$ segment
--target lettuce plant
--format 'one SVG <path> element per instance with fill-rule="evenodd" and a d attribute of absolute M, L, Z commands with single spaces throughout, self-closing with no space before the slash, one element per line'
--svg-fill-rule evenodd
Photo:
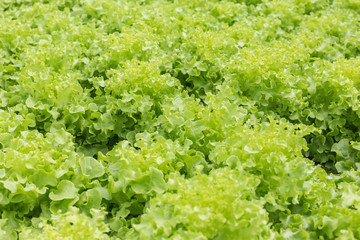
<path fill-rule="evenodd" d="M 60 239 L 145 239 L 217 239 L 360 239 L 360 69 L 360 30 L 360 3 L 354 0 L 66 0 L 0 0 L 0 239 Z"/>

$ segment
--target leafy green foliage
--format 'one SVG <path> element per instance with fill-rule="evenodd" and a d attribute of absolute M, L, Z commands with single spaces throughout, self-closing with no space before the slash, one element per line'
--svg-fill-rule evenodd
<path fill-rule="evenodd" d="M 1 0 L 0 5 L 0 239 L 177 239 L 360 239 L 360 104 L 360 30 L 360 3 L 355 0 L 182 0 Z"/>

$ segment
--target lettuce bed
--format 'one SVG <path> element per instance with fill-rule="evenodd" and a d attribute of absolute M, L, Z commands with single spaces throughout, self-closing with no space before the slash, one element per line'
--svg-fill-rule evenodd
<path fill-rule="evenodd" d="M 219 240 L 248 239 L 360 239 L 360 45 L 360 2 L 356 0 L 235 0 L 222 1 L 197 0 L 0 0 L 0 239 L 43 240 L 88 239 L 175 239 Z"/>

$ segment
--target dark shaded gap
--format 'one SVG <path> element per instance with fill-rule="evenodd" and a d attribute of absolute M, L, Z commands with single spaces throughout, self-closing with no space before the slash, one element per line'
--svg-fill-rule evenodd
<path fill-rule="evenodd" d="M 190 97 L 193 97 L 198 100 L 202 105 L 206 106 L 205 100 L 207 95 L 207 93 L 211 93 L 216 94 L 217 90 L 216 91 L 216 86 L 220 80 L 221 79 L 223 78 L 221 76 L 218 72 L 216 78 L 211 79 L 206 76 L 207 72 L 201 72 L 199 76 L 191 76 L 187 73 L 184 74 L 184 73 L 180 71 L 176 73 L 177 72 L 173 71 L 168 73 L 175 78 L 179 80 L 179 81 L 182 86 L 182 90 L 187 92 Z M 166 72 L 162 71 L 161 73 L 163 74 Z"/>
<path fill-rule="evenodd" d="M 106 144 L 110 152 L 113 149 L 114 147 L 115 146 L 122 140 L 126 140 L 121 138 L 116 134 L 113 135 L 113 136 L 109 138 L 107 143 Z"/>

